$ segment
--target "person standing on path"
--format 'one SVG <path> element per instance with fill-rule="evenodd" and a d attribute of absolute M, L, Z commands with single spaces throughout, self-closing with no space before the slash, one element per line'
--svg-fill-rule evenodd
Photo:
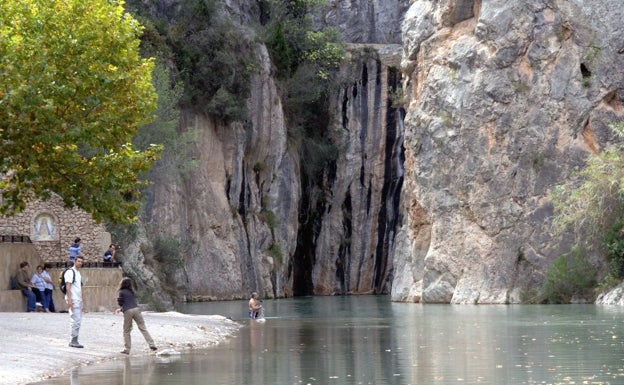
<path fill-rule="evenodd" d="M 145 323 L 136 299 L 131 279 L 128 277 L 124 277 L 120 282 L 117 301 L 121 308 L 117 309 L 115 313 L 123 312 L 124 319 L 123 326 L 124 348 L 120 353 L 129 354 L 131 349 L 131 333 L 133 322 L 136 322 L 138 328 L 144 337 L 151 350 L 157 350 L 157 349 L 151 336 L 145 327 Z"/>
<path fill-rule="evenodd" d="M 70 265 L 73 264 L 76 257 L 77 256 L 81 254 L 81 245 L 80 247 L 81 238 L 77 237 L 72 245 L 70 245 L 69 250 Z"/>
<path fill-rule="evenodd" d="M 45 262 L 43 266 L 42 276 L 46 282 L 45 291 L 45 296 L 47 296 L 49 305 L 49 312 L 55 312 L 55 308 L 53 300 L 53 295 L 54 285 L 51 277 L 48 271 L 52 266 L 49 262 Z"/>
<path fill-rule="evenodd" d="M 82 255 L 77 255 L 74 260 L 74 264 L 71 268 L 66 270 L 63 278 L 67 287 L 65 298 L 70 316 L 70 324 L 71 340 L 69 344 L 70 347 L 83 348 L 84 346 L 79 343 L 78 339 L 84 305 L 82 297 L 82 282 L 80 270 L 84 262 Z"/>

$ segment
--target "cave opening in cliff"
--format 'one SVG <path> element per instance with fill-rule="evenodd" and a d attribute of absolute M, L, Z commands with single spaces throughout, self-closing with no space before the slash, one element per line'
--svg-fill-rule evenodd
<path fill-rule="evenodd" d="M 585 79 L 591 77 L 592 74 L 588 67 L 587 67 L 585 63 L 581 63 L 580 68 L 582 76 Z"/>

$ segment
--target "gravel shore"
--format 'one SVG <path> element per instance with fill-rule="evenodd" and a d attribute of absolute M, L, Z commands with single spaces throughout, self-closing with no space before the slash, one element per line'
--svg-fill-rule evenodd
<path fill-rule="evenodd" d="M 84 313 L 79 340 L 84 347 L 83 349 L 69 347 L 69 315 L 65 313 L 0 313 L 0 384 L 27 384 L 63 374 L 74 367 L 88 365 L 103 361 L 125 357 L 120 352 L 123 348 L 123 338 L 122 334 L 123 316 L 107 312 Z M 144 311 L 146 326 L 159 349 L 156 354 L 167 350 L 179 351 L 206 348 L 216 345 L 235 334 L 241 325 L 224 317 L 216 315 L 188 315 L 175 312 L 157 313 Z M 132 332 L 132 348 L 131 355 L 142 355 L 153 354 L 135 325 Z"/>

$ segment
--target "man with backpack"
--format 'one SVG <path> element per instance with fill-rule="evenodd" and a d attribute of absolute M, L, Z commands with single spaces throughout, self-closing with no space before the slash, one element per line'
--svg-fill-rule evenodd
<path fill-rule="evenodd" d="M 79 331 L 81 324 L 82 312 L 84 308 L 82 297 L 82 282 L 80 270 L 84 262 L 82 255 L 76 255 L 73 266 L 65 271 L 63 277 L 66 287 L 66 293 L 65 298 L 70 316 L 70 322 L 71 340 L 69 344 L 70 347 L 81 348 L 85 347 L 78 342 Z"/>

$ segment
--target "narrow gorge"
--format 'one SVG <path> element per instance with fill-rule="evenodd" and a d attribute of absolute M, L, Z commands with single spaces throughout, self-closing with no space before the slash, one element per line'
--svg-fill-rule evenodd
<path fill-rule="evenodd" d="M 584 164 L 586 158 L 616 141 L 607 125 L 624 118 L 624 13 L 618 1 L 546 0 L 509 1 L 453 0 L 331 0 L 314 15 L 315 27 L 336 27 L 346 45 L 346 56 L 327 101 L 329 108 L 319 132 L 332 145 L 304 155 L 286 117 L 286 102 L 266 45 L 254 43 L 253 56 L 258 68 L 251 80 L 247 119 L 226 123 L 217 117 L 183 109 L 179 129 L 197 132 L 191 150 L 195 155 L 192 169 L 154 180 L 145 214 L 132 242 L 124 251 L 128 269 L 150 292 L 162 292 L 165 307 L 178 300 L 224 300 L 245 298 L 253 290 L 268 298 L 308 295 L 390 294 L 393 301 L 436 303 L 520 303 L 524 294 L 539 287 L 552 260 L 572 247 L 573 238 L 553 236 L 551 189 Z M 260 3 L 229 0 L 221 4 L 226 15 L 250 36 L 262 16 Z M 166 239 L 177 239 L 184 252 L 177 258 L 164 260 L 155 244 Z M 324 150 L 332 150 L 330 163 L 316 173 L 304 172 Z M 161 0 L 163 8 L 178 4 Z M 599 254 L 591 256 L 599 264 Z"/>

